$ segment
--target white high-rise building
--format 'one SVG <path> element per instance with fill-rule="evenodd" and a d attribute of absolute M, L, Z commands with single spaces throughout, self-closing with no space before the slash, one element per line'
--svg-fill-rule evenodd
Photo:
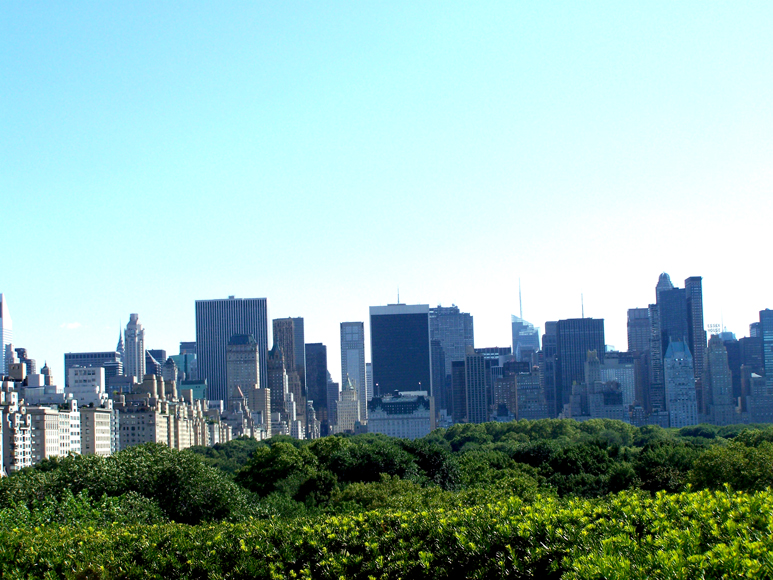
<path fill-rule="evenodd" d="M 141 381 L 145 374 L 145 364 L 146 358 L 144 344 L 144 330 L 139 322 L 137 313 L 131 313 L 129 322 L 124 332 L 124 374 L 127 376 L 134 376 L 137 381 Z"/>
<path fill-rule="evenodd" d="M 68 386 L 65 387 L 64 391 L 66 395 L 71 395 L 73 399 L 77 401 L 80 406 L 88 406 L 99 407 L 104 406 L 109 397 L 105 389 L 105 375 L 104 368 L 100 367 L 77 367 L 71 367 L 68 371 Z"/>
<path fill-rule="evenodd" d="M 360 417 L 365 420 L 367 416 L 367 403 L 368 399 L 367 392 L 365 357 L 364 334 L 364 322 L 342 322 L 340 326 L 341 354 L 341 369 L 342 384 L 346 384 L 348 378 L 356 390 L 360 408 Z"/>
<path fill-rule="evenodd" d="M 12 322 L 4 295 L 0 292 L 0 377 L 5 376 L 7 372 L 6 362 L 8 346 L 12 344 Z M 14 349 L 10 348 L 11 357 Z"/>
<path fill-rule="evenodd" d="M 339 398 L 336 404 L 336 424 L 333 428 L 334 433 L 354 432 L 356 425 L 361 420 L 360 409 L 357 392 L 350 377 L 345 383 L 339 394 Z"/>

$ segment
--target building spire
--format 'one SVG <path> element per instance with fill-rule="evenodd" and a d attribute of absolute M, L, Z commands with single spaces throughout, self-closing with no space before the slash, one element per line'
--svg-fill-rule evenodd
<path fill-rule="evenodd" d="M 523 321 L 522 297 L 521 292 L 521 281 L 519 276 L 519 307 L 520 317 Z"/>

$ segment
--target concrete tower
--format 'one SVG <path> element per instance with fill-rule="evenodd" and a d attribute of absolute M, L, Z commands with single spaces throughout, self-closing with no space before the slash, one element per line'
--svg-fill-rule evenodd
<path fill-rule="evenodd" d="M 124 356 L 124 373 L 128 376 L 134 376 L 137 381 L 142 381 L 145 374 L 146 363 L 144 334 L 144 330 L 139 322 L 137 313 L 131 313 L 129 322 L 124 332 L 125 351 Z"/>
<path fill-rule="evenodd" d="M 361 419 L 367 419 L 367 393 L 364 338 L 364 322 L 342 322 L 340 326 L 341 370 L 342 384 L 346 386 L 349 379 L 357 393 L 357 397 L 360 407 L 359 415 Z"/>
<path fill-rule="evenodd" d="M 679 428 L 698 424 L 698 412 L 693 365 L 693 358 L 686 343 L 682 341 L 672 341 L 668 346 L 664 361 L 666 403 L 670 421 L 670 427 Z"/>

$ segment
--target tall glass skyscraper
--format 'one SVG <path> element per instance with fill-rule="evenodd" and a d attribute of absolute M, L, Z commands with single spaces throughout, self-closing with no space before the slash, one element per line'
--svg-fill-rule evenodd
<path fill-rule="evenodd" d="M 12 344 L 12 322 L 4 295 L 0 292 L 0 376 L 4 376 L 7 372 L 5 359 L 6 355 L 7 346 Z"/>
<path fill-rule="evenodd" d="M 605 350 L 604 319 L 581 318 L 575 319 L 558 320 L 556 327 L 556 409 L 559 413 L 563 405 L 569 403 L 573 382 L 580 384 L 585 381 L 585 363 L 587 359 L 588 351 L 596 351 L 602 363 Z"/>
<path fill-rule="evenodd" d="M 371 356 L 373 369 L 374 398 L 397 391 L 425 391 L 433 395 L 430 350 L 429 305 L 414 305 L 396 304 L 394 305 L 370 307 Z"/>
<path fill-rule="evenodd" d="M 268 311 L 266 298 L 256 298 L 238 299 L 232 296 L 227 299 L 199 300 L 195 302 L 196 316 L 196 330 L 197 360 L 199 379 L 207 379 L 210 400 L 227 400 L 227 374 L 226 370 L 227 346 L 232 336 L 239 334 L 252 335 L 258 344 L 260 357 L 260 387 L 264 387 L 268 384 L 267 367 L 268 337 Z"/>

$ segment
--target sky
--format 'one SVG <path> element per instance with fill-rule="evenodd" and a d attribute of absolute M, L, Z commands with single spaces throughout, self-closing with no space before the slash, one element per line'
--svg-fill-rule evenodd
<path fill-rule="evenodd" d="M 770 229 L 773 191 L 773 5 L 769 2 L 109 2 L 52 3 L 0 1 L 0 286 L 14 322 L 14 342 L 61 376 L 64 352 L 112 349 L 133 311 L 146 329 L 146 346 L 176 353 L 180 341 L 195 340 L 194 300 L 229 297 L 267 297 L 271 317 L 304 316 L 307 342 L 325 342 L 332 378 L 340 380 L 339 322 L 368 320 L 368 306 L 401 303 L 457 306 L 474 316 L 476 347 L 511 345 L 510 314 L 518 314 L 520 278 L 524 318 L 544 329 L 544 321 L 582 316 L 605 319 L 606 343 L 626 350 L 626 310 L 654 302 L 658 274 L 665 271 L 679 287 L 688 276 L 703 276 L 705 319 L 744 337 L 761 309 L 773 307 Z"/>

